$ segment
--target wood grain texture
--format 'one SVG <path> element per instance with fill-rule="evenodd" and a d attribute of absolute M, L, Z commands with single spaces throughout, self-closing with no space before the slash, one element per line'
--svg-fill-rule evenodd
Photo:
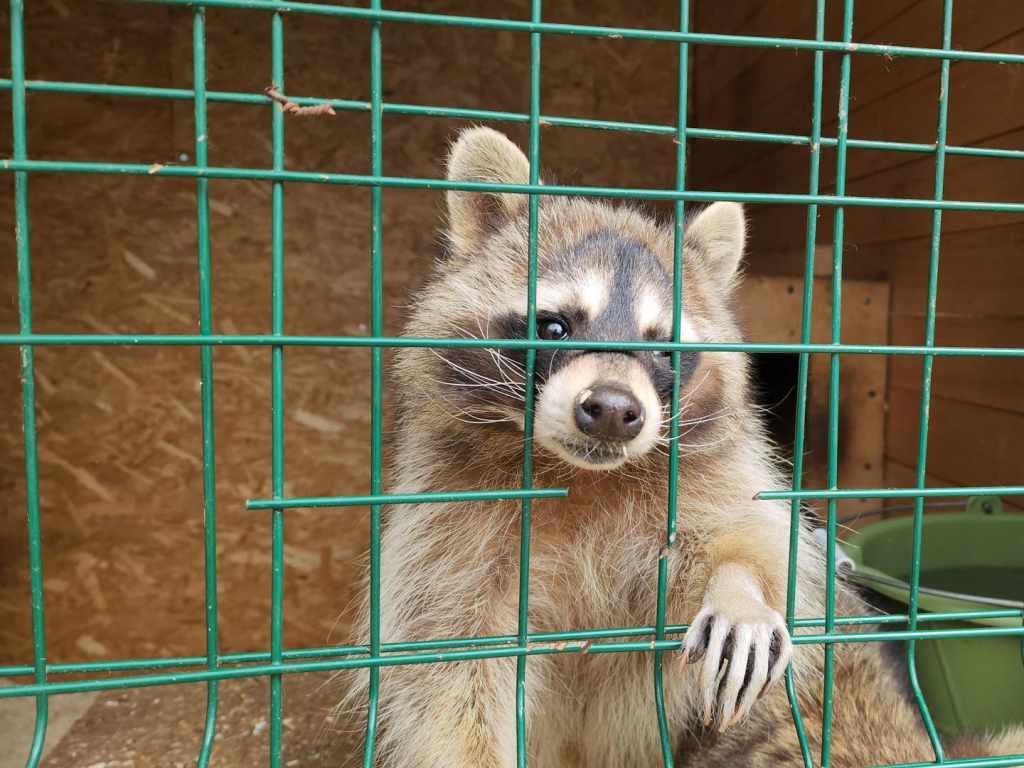
<path fill-rule="evenodd" d="M 1023 346 L 1024 328 L 1019 292 L 1023 283 L 1024 215 L 950 211 L 943 215 L 935 343 L 956 346 Z M 1017 360 L 943 358 L 935 362 L 929 468 L 946 482 L 961 485 L 1019 481 L 1024 465 L 1000 454 L 1024 438 L 1023 363 Z M 896 344 L 921 344 L 924 338 L 931 213 L 881 208 L 849 208 L 844 233 L 844 274 L 847 279 L 885 281 L 891 288 L 889 342 Z M 792 55 L 775 65 L 767 52 L 738 67 L 735 62 L 718 67 L 721 56 L 698 58 L 697 124 L 703 126 L 809 134 L 810 56 Z M 939 67 L 937 61 L 852 56 L 850 137 L 930 143 L 935 140 Z M 950 66 L 949 144 L 1024 149 L 1024 72 L 1018 67 L 961 62 Z M 695 186 L 725 190 L 806 193 L 809 168 L 807 148 L 721 142 L 695 143 Z M 934 184 L 934 155 L 853 150 L 848 153 L 848 195 L 931 198 Z M 807 209 L 799 206 L 751 205 L 751 273 L 789 277 L 802 271 Z M 890 467 L 914 466 L 921 372 L 920 359 L 902 356 L 888 361 L 885 482 L 901 485 L 908 480 Z M 858 5 L 854 28 L 856 41 L 929 46 L 939 45 L 942 3 L 930 0 Z M 969 50 L 1024 51 L 1024 6 L 1013 0 L 995 0 L 989 3 L 959 3 L 954 9 L 953 46 Z M 1010 160 L 948 156 L 944 191 L 947 199 L 1019 202 L 1024 199 L 1019 163 Z M 824 56 L 823 135 L 835 135 L 839 55 Z M 818 220 L 816 274 L 827 275 L 831 259 L 832 209 L 821 207 Z M 774 14 L 783 16 L 796 27 L 809 12 L 811 4 L 772 2 Z M 820 192 L 831 193 L 836 161 L 835 149 L 822 151 Z M 826 35 L 837 38 L 836 7 L 827 18 Z M 726 13 L 719 3 L 709 23 L 725 26 Z M 755 12 L 744 18 L 753 30 L 759 17 Z"/>
<path fill-rule="evenodd" d="M 840 359 L 840 393 L 839 482 L 841 487 L 862 488 L 882 486 L 884 480 L 886 360 L 872 356 L 850 355 Z M 752 276 L 740 288 L 738 305 L 751 341 L 767 343 L 791 343 L 799 341 L 802 311 L 802 278 Z M 889 288 L 887 283 L 849 280 L 843 285 L 843 340 L 852 343 L 882 344 L 888 339 L 889 308 Z M 805 436 L 805 488 L 826 488 L 828 403 L 830 364 L 828 355 L 816 354 L 810 357 L 807 424 Z M 832 291 L 830 280 L 818 279 L 815 284 L 812 308 L 812 343 L 829 343 Z M 850 514 L 865 506 L 865 500 L 843 500 L 838 505 L 843 514 Z M 819 512 L 824 511 L 824 503 L 814 505 Z M 788 396 L 795 399 L 795 388 Z"/>

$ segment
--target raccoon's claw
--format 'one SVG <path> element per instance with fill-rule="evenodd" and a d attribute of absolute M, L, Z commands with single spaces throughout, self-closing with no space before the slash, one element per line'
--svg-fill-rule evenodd
<path fill-rule="evenodd" d="M 709 612 L 702 612 L 691 625 L 685 636 L 681 661 L 683 665 L 696 662 L 705 654 L 709 645 L 713 615 Z"/>
<path fill-rule="evenodd" d="M 792 656 L 792 645 L 780 615 L 761 603 L 743 596 L 734 596 L 728 606 L 706 607 L 697 615 L 686 635 L 681 653 L 681 666 L 703 660 L 698 679 L 704 725 L 716 724 L 721 732 L 746 716 L 755 701 L 781 678 Z"/>

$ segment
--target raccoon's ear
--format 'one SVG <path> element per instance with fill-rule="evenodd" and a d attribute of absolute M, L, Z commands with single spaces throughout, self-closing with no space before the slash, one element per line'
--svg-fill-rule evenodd
<path fill-rule="evenodd" d="M 528 185 L 530 173 L 528 160 L 521 150 L 503 134 L 490 128 L 474 127 L 462 132 L 452 147 L 447 164 L 447 178 L 451 181 L 461 181 Z M 528 198 L 521 194 L 448 191 L 446 198 L 448 213 L 448 237 L 457 251 L 469 252 L 479 243 L 488 231 L 493 231 L 526 211 Z"/>
<path fill-rule="evenodd" d="M 746 236 L 746 226 L 743 208 L 740 204 L 728 202 L 716 202 L 701 211 L 687 226 L 685 232 L 685 243 L 698 254 L 712 276 L 722 289 L 731 290 L 734 286 L 742 259 Z"/>

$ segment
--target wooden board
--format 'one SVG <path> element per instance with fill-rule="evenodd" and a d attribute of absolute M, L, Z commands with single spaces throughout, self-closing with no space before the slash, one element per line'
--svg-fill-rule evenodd
<path fill-rule="evenodd" d="M 939 69 L 933 60 L 858 56 L 851 60 L 851 137 L 934 142 Z M 809 55 L 789 54 L 789 61 L 769 67 L 762 61 L 744 72 L 743 82 L 729 83 L 714 71 L 699 73 L 707 83 L 703 92 L 713 94 L 727 87 L 750 93 L 751 97 L 697 102 L 702 127 L 776 130 L 806 135 L 809 131 L 809 109 L 813 78 Z M 998 135 L 1021 125 L 1019 101 L 990 96 L 1002 90 L 1020 88 L 1024 78 L 1012 67 L 964 62 L 951 67 L 950 143 L 967 143 Z M 871 4 L 855 24 L 856 41 L 933 47 L 939 44 L 941 9 L 933 2 Z M 777 146 L 720 144 L 707 150 L 696 162 L 706 183 L 737 189 L 753 179 L 773 179 L 784 185 L 795 176 L 787 167 L 784 150 Z M 996 0 L 957 6 L 954 27 L 958 46 L 966 49 L 1020 51 L 1020 39 L 1012 34 L 1024 28 L 1024 6 L 1014 0 Z M 834 136 L 838 94 L 839 56 L 826 54 L 824 72 L 823 135 Z M 898 153 L 875 152 L 865 159 L 875 170 L 903 164 L 909 158 Z M 812 5 L 789 2 L 794 15 L 807 14 Z M 868 170 L 866 166 L 849 171 L 851 180 Z M 839 31 L 833 23 L 829 39 L 837 39 Z M 803 184 L 807 176 L 794 179 Z"/>
<path fill-rule="evenodd" d="M 938 397 L 966 402 L 1020 414 L 1024 412 L 1024 359 L 999 357 L 941 357 L 934 360 L 932 393 Z M 1024 347 L 1024 317 L 944 315 L 937 320 L 936 340 L 939 345 L 962 346 Z M 916 392 L 921 389 L 921 360 L 910 357 L 896 357 L 890 361 L 890 387 Z M 924 334 L 924 317 L 900 317 L 893 317 L 892 336 L 894 344 L 920 344 Z"/>
<path fill-rule="evenodd" d="M 929 471 L 953 484 L 967 486 L 1004 485 L 1020 485 L 1024 470 L 1020 447 L 1024 439 L 1024 414 L 933 396 L 930 411 L 927 467 Z M 917 435 L 920 407 L 920 391 L 892 388 L 889 397 L 890 415 L 886 438 L 888 456 L 906 466 L 917 466 Z"/>
<path fill-rule="evenodd" d="M 845 355 L 840 358 L 839 486 L 849 488 L 881 487 L 884 483 L 886 359 L 878 356 Z M 802 308 L 802 278 L 749 276 L 740 289 L 739 307 L 751 341 L 770 343 L 792 343 L 799 340 Z M 843 297 L 843 340 L 852 343 L 885 343 L 888 335 L 889 286 L 883 281 L 844 281 Z M 805 488 L 824 488 L 826 477 L 828 406 L 830 364 L 828 355 L 815 354 L 810 357 L 809 396 L 805 456 Z M 830 281 L 818 279 L 815 283 L 812 307 L 812 343 L 827 343 L 829 339 L 832 291 Z M 863 500 L 852 500 L 839 503 L 844 514 L 854 512 L 870 503 Z"/>

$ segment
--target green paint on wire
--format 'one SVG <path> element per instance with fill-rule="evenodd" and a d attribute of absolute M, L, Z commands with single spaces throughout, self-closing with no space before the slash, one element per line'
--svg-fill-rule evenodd
<path fill-rule="evenodd" d="M 29 92 L 62 93 L 86 95 L 192 100 L 195 92 L 191 89 L 54 81 L 27 80 L 26 87 Z M 382 106 L 384 114 L 398 114 L 468 120 L 527 124 L 530 116 L 525 113 L 384 102 Z M 817 142 L 811 137 L 801 135 L 690 127 L 687 132 L 689 139 L 727 140 L 805 146 L 836 147 L 837 139 L 833 137 L 819 137 Z M 540 115 L 541 125 L 675 136 L 677 126 L 658 124 Z M 848 148 L 857 149 L 934 154 L 936 145 L 923 143 L 848 139 Z M 368 114 L 371 108 L 371 102 L 321 97 L 288 95 L 290 100 L 304 107 L 327 103 L 337 110 Z M 1024 159 L 1024 150 L 963 146 L 946 146 L 946 155 Z M 265 93 L 251 93 L 208 91 L 205 97 L 210 102 L 266 106 L 270 102 Z M 11 89 L 11 80 L 0 78 L 0 90 Z"/>
<path fill-rule="evenodd" d="M 837 131 L 836 169 L 835 188 L 837 197 L 845 195 L 848 132 L 849 127 L 851 55 L 844 52 L 841 61 Z M 830 357 L 827 463 L 826 481 L 830 490 L 838 487 L 838 450 L 840 378 L 839 354 L 833 352 Z M 841 340 L 841 311 L 844 220 L 845 208 L 840 204 L 834 210 L 832 269 L 832 297 L 830 342 L 838 345 Z M 830 634 L 835 630 L 836 528 L 836 497 L 830 497 L 827 501 L 826 527 L 827 533 L 826 556 L 826 632 Z M 834 672 L 834 645 L 825 645 L 821 751 L 821 767 L 830 767 L 833 706 Z M 844 0 L 843 29 L 843 41 L 848 44 L 852 42 L 854 0 Z"/>
<path fill-rule="evenodd" d="M 614 351 L 705 351 L 779 354 L 804 353 L 888 355 L 893 356 L 1024 357 L 1024 348 L 988 347 L 934 347 L 902 345 L 816 344 L 782 343 L 609 341 L 583 340 L 558 341 L 515 339 L 490 339 L 468 338 L 439 339 L 410 337 L 266 335 L 122 334 L 29 334 L 0 334 L 0 346 L 199 346 L 203 345 L 224 346 L 390 347 L 394 348 L 413 347 L 459 348 L 599 350 Z"/>
<path fill-rule="evenodd" d="M 376 186 L 370 190 L 371 334 L 377 337 L 383 335 L 383 239 L 382 188 Z M 382 55 L 381 24 L 376 21 L 370 24 L 370 51 L 371 125 L 370 138 L 371 172 L 376 175 L 382 173 L 383 156 L 382 137 Z M 382 494 L 383 450 L 382 443 L 383 421 L 383 349 L 375 345 L 371 350 L 371 495 Z M 370 535 L 370 657 L 379 657 L 381 653 L 380 623 L 381 535 L 381 505 L 371 505 Z M 378 669 L 372 668 L 370 672 L 363 768 L 371 768 L 374 756 L 378 724 L 380 682 Z M 371 0 L 371 8 L 378 11 L 381 7 L 380 0 Z"/>
<path fill-rule="evenodd" d="M 792 489 L 796 493 L 801 491 L 803 478 L 810 355 L 804 350 L 799 356 L 794 433 Z M 809 195 L 817 195 L 819 191 L 823 78 L 823 51 L 815 51 L 813 68 L 811 129 L 809 145 L 810 152 Z M 815 247 L 816 249 L 818 206 L 813 204 L 807 210 L 800 344 L 809 345 L 811 337 Z M 787 629 L 792 636 L 796 623 L 796 610 L 799 542 L 801 525 L 801 498 L 793 497 L 790 507 L 790 528 L 786 614 Z M 812 757 L 800 708 L 792 664 L 786 669 L 786 689 L 804 768 L 812 768 Z M 816 0 L 815 17 L 815 40 L 824 40 L 825 0 Z"/>
<path fill-rule="evenodd" d="M 541 34 L 533 33 L 530 38 L 529 101 L 529 139 L 528 150 L 530 187 L 538 187 L 540 175 L 540 80 Z M 521 504 L 520 548 L 517 632 L 517 646 L 524 651 L 528 646 L 529 578 L 532 508 L 532 498 L 524 497 Z M 536 341 L 539 208 L 540 196 L 532 192 L 528 199 L 528 268 L 527 291 L 527 341 Z M 533 451 L 536 351 L 536 347 L 527 349 L 524 370 L 524 421 L 522 486 L 524 491 L 532 490 L 533 479 Z M 517 657 L 515 690 L 516 760 L 518 768 L 527 768 L 527 724 L 526 653 Z M 536 23 L 541 21 L 542 0 L 531 0 L 531 20 Z"/>
<path fill-rule="evenodd" d="M 216 167 L 198 169 L 193 166 L 175 165 L 29 160 L 0 160 L 0 171 L 26 172 L 142 175 L 170 178 L 195 178 L 201 176 L 213 179 L 253 180 L 410 189 L 451 190 L 563 196 L 584 196 L 604 198 L 643 199 L 654 201 L 711 201 L 796 205 L 816 204 L 826 205 L 934 210 L 981 211 L 1015 213 L 1024 213 L 1024 203 L 872 197 L 714 191 L 680 191 L 655 189 L 553 185 L 507 184 L 369 175 Z"/>
<path fill-rule="evenodd" d="M 29 580 L 32 626 L 33 663 L 36 685 L 46 686 L 47 677 L 44 599 L 42 565 L 36 417 L 34 353 L 33 346 L 25 345 L 20 348 L 20 375 L 22 398 L 22 417 L 25 452 L 26 501 L 29 565 Z M 32 334 L 32 304 L 28 198 L 28 174 L 15 172 L 14 181 L 15 218 L 19 327 L 20 334 Z M 10 20 L 13 142 L 14 159 L 21 160 L 27 159 L 27 142 L 24 38 L 23 34 L 24 12 L 22 0 L 11 0 Z M 35 768 L 41 759 L 48 721 L 48 703 L 46 688 L 38 692 L 36 699 L 36 719 L 26 768 Z"/>
<path fill-rule="evenodd" d="M 934 346 L 942 213 L 939 209 L 932 212 L 925 330 L 925 346 Z M 934 181 L 934 198 L 939 201 L 943 197 L 948 107 L 948 95 L 950 64 L 947 59 L 940 62 L 940 77 Z M 915 482 L 918 489 L 925 489 L 929 416 L 934 356 L 925 355 L 922 362 L 922 390 L 920 408 Z M 924 504 L 923 496 L 916 496 L 914 501 L 908 621 L 910 631 L 917 629 Z M 906 648 L 909 678 L 912 691 L 931 743 L 936 762 L 944 762 L 943 749 L 919 681 L 916 662 L 916 640 L 910 639 Z M 951 48 L 953 0 L 943 0 L 942 46 L 945 50 Z"/>
<path fill-rule="evenodd" d="M 376 7 L 364 8 L 302 2 L 277 2 L 273 0 L 139 0 L 143 2 L 166 5 L 188 5 L 308 14 L 425 25 L 452 26 L 469 28 L 620 39 L 658 40 L 667 42 L 776 49 L 823 51 L 893 57 L 927 58 L 1012 64 L 1024 63 L 1024 54 L 957 50 L 953 51 L 923 47 L 813 40 L 789 38 L 698 33 L 573 24 L 542 23 L 534 20 L 526 21 L 398 11 L 383 11 Z"/>
<path fill-rule="evenodd" d="M 655 643 L 664 641 L 668 584 L 668 552 L 676 545 L 680 413 L 680 353 L 675 350 L 672 354 L 673 379 L 670 400 L 669 441 L 669 468 L 665 551 L 658 561 L 656 604 L 656 628 Z M 686 187 L 686 153 L 688 130 L 688 71 L 689 45 L 681 41 L 677 53 L 677 116 L 675 189 L 681 193 Z M 685 218 L 684 201 L 678 198 L 673 205 L 673 307 L 672 340 L 677 343 L 681 340 L 682 318 L 682 294 L 684 274 L 684 236 Z M 665 704 L 664 685 L 664 650 L 655 650 L 653 663 L 655 704 L 663 763 L 668 768 L 673 766 L 671 733 Z M 689 0 L 680 0 L 679 27 L 681 34 L 689 30 Z"/>
<path fill-rule="evenodd" d="M 205 344 L 200 350 L 202 461 L 204 513 L 204 583 L 206 603 L 206 667 L 212 670 L 217 668 L 219 652 L 218 634 L 217 573 L 214 442 L 213 347 Z M 196 198 L 200 336 L 212 333 L 211 263 L 208 180 L 200 177 L 196 181 Z M 193 63 L 195 131 L 195 162 L 197 168 L 205 168 L 208 158 L 205 31 L 205 9 L 197 7 L 193 11 Z M 207 682 L 207 710 L 197 768 L 206 768 L 209 762 L 215 737 L 219 698 L 218 680 Z"/>
<path fill-rule="evenodd" d="M 279 179 L 272 183 L 271 234 L 271 318 L 272 336 L 283 335 L 284 241 L 284 182 Z M 279 669 L 283 660 L 283 577 L 284 553 L 284 515 L 279 507 L 272 510 L 271 553 L 271 666 Z M 284 496 L 284 401 L 283 346 L 276 344 L 271 347 L 271 369 L 272 385 L 271 396 L 272 494 L 276 499 Z M 280 768 L 282 747 L 283 693 L 281 674 L 272 674 L 270 678 L 270 744 L 269 763 L 272 768 Z M 278 87 L 284 89 L 284 40 L 283 19 L 280 13 L 274 13 L 271 19 L 271 80 Z M 284 123 L 282 109 L 271 108 L 273 169 L 284 171 Z"/>

